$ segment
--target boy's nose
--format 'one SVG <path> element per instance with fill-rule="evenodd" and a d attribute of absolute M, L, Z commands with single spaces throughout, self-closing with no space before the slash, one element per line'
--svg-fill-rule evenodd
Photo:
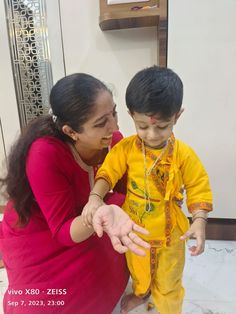
<path fill-rule="evenodd" d="M 155 131 L 151 130 L 150 130 L 147 136 L 147 139 L 151 141 L 156 141 L 160 139 L 160 137 Z"/>

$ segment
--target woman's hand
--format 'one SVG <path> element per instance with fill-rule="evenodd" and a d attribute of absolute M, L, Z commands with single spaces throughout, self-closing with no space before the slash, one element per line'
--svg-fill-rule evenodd
<path fill-rule="evenodd" d="M 104 205 L 104 203 L 100 197 L 94 194 L 91 194 L 89 198 L 88 203 L 85 205 L 81 214 L 84 226 L 91 227 L 92 225 L 93 218 L 94 214 L 99 207 L 103 205 Z"/>
<path fill-rule="evenodd" d="M 145 249 L 149 249 L 150 245 L 139 237 L 134 231 L 138 232 L 145 235 L 150 234 L 147 230 L 141 227 L 134 223 L 126 213 L 119 207 L 115 205 L 105 205 L 98 208 L 95 213 L 93 217 L 93 227 L 98 236 L 101 237 L 104 231 L 107 233 L 111 240 L 114 250 L 120 253 L 124 253 L 130 250 L 137 255 L 144 257 L 145 253 L 141 248 L 137 247 L 140 246 Z"/>
<path fill-rule="evenodd" d="M 182 240 L 186 240 L 186 239 L 191 237 L 196 239 L 197 244 L 196 246 L 192 246 L 188 249 L 191 251 L 191 256 L 195 256 L 199 255 L 204 252 L 205 244 L 205 234 L 206 220 L 203 219 L 199 217 L 197 220 L 196 218 L 190 227 L 190 228 L 184 235 L 179 238 Z"/>

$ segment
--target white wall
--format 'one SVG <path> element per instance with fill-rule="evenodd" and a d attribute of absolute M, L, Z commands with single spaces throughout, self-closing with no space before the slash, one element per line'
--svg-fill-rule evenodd
<path fill-rule="evenodd" d="M 236 142 L 233 137 L 236 132 L 236 111 L 233 106 L 236 101 L 234 92 L 236 68 L 236 4 L 235 0 L 177 0 L 169 0 L 169 29 L 168 52 L 168 65 L 181 75 L 185 86 L 184 106 L 186 110 L 176 129 L 176 135 L 191 145 L 199 155 L 209 173 L 214 195 L 215 210 L 210 217 L 236 218 L 234 211 L 234 194 L 236 190 L 236 172 L 234 165 L 236 158 Z M 74 72 L 88 72 L 107 82 L 114 91 L 117 104 L 121 131 L 126 135 L 133 133 L 134 129 L 132 122 L 126 112 L 124 96 L 126 87 L 130 79 L 138 70 L 157 63 L 157 49 L 156 28 L 122 30 L 103 32 L 99 29 L 98 21 L 99 13 L 99 1 L 89 0 L 73 1 L 73 5 L 68 5 L 68 1 L 61 0 L 61 12 L 66 71 L 68 75 Z"/>
<path fill-rule="evenodd" d="M 6 168 L 6 163 L 5 148 L 3 136 L 2 132 L 1 117 L 0 118 L 0 177 L 4 177 L 5 172 Z M 5 204 L 6 200 L 5 199 L 1 193 L 2 192 L 2 188 L 0 186 L 0 206 Z"/>
<path fill-rule="evenodd" d="M 0 48 L 0 108 L 0 119 L 2 125 L 0 131 L 0 176 L 3 177 L 5 173 L 6 168 L 5 167 L 6 162 L 5 149 L 8 152 L 10 148 L 13 141 L 14 141 L 20 130 L 19 120 L 17 106 L 15 95 L 15 91 L 9 51 L 7 31 L 6 24 L 5 14 L 4 1 L 0 1 L 0 29 L 1 33 Z M 1 194 L 0 197 L 0 205 L 5 204 L 5 200 Z M 2 134 L 4 137 L 4 143 L 3 141 Z"/>
<path fill-rule="evenodd" d="M 51 0 L 46 2 L 47 22 L 48 31 L 49 53 L 49 60 L 51 64 L 53 81 L 54 83 L 58 80 L 65 76 L 65 68 L 63 52 L 63 48 L 61 35 L 60 14 L 60 8 L 58 0 Z"/>
<path fill-rule="evenodd" d="M 204 163 L 210 175 L 215 201 L 215 211 L 211 217 L 236 218 L 234 211 L 234 196 L 236 188 L 236 171 L 234 165 L 236 158 L 236 142 L 234 138 L 236 131 L 236 111 L 233 106 L 236 102 L 236 97 L 234 93 L 236 66 L 236 37 L 234 31 L 236 27 L 236 5 L 235 0 L 177 0 L 169 0 L 169 26 L 168 65 L 180 74 L 184 82 L 185 88 L 184 105 L 186 109 L 184 114 L 176 128 L 176 135 L 194 147 Z M 61 11 L 62 33 L 64 49 L 64 62 L 61 41 L 58 0 L 51 0 L 47 5 L 48 9 L 49 37 L 51 48 L 51 59 L 55 81 L 64 75 L 64 65 L 67 74 L 78 72 L 87 72 L 105 81 L 113 91 L 117 102 L 121 131 L 126 135 L 132 134 L 134 130 L 133 124 L 126 111 L 124 95 L 126 87 L 130 79 L 138 70 L 157 63 L 157 37 L 156 28 L 133 29 L 102 32 L 99 27 L 99 1 L 89 0 L 71 1 L 61 0 Z M 0 52 L 0 116 L 2 120 L 5 142 L 8 150 L 19 129 L 19 122 L 10 60 L 3 2 L 0 2 L 0 27 L 1 31 Z M 0 146 L 0 160 L 3 153 Z"/>
<path fill-rule="evenodd" d="M 102 32 L 99 26 L 99 1 L 89 0 L 71 1 L 69 6 L 67 0 L 61 0 L 61 12 L 66 71 L 68 75 L 75 72 L 84 72 L 89 73 L 103 80 L 113 91 L 115 100 L 118 106 L 119 123 L 122 131 L 126 136 L 134 132 L 133 124 L 127 113 L 125 102 L 125 90 L 131 77 L 139 70 L 143 68 L 157 63 L 157 30 L 155 27 L 151 28 L 120 30 Z"/>
<path fill-rule="evenodd" d="M 217 217 L 236 218 L 235 204 L 236 184 L 236 142 L 235 138 L 236 132 L 236 37 L 235 33 L 236 27 L 236 0 L 231 0 L 169 0 L 169 32 L 168 55 L 168 66 L 177 72 L 183 80 L 185 88 L 184 102 L 185 112 L 176 129 L 176 134 L 196 150 L 204 163 L 209 173 L 214 194 L 215 211 L 212 216 Z"/>
<path fill-rule="evenodd" d="M 0 114 L 3 130 L 4 135 L 4 139 L 6 146 L 7 152 L 20 130 L 19 119 L 17 108 L 13 77 L 11 63 L 8 41 L 4 3 L 4 1 L 0 1 L 0 29 L 1 33 L 0 48 L 0 101 Z M 1 150 L 0 154 L 2 154 Z"/>

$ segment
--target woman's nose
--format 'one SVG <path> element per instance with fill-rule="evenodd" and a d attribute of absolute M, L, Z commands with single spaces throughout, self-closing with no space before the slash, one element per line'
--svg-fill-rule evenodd
<path fill-rule="evenodd" d="M 108 124 L 109 132 L 113 132 L 119 130 L 118 122 L 117 117 L 113 117 L 113 115 L 109 121 L 109 126 Z"/>

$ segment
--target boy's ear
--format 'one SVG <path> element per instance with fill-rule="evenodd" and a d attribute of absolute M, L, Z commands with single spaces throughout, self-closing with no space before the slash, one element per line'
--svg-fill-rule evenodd
<path fill-rule="evenodd" d="M 75 141 L 79 140 L 78 139 L 78 133 L 71 128 L 70 126 L 66 125 L 65 124 L 62 128 L 62 132 L 68 136 Z"/>
<path fill-rule="evenodd" d="M 179 118 L 182 114 L 184 112 L 184 108 L 181 108 L 177 114 L 176 113 L 175 120 L 175 124 L 177 122 Z"/>

